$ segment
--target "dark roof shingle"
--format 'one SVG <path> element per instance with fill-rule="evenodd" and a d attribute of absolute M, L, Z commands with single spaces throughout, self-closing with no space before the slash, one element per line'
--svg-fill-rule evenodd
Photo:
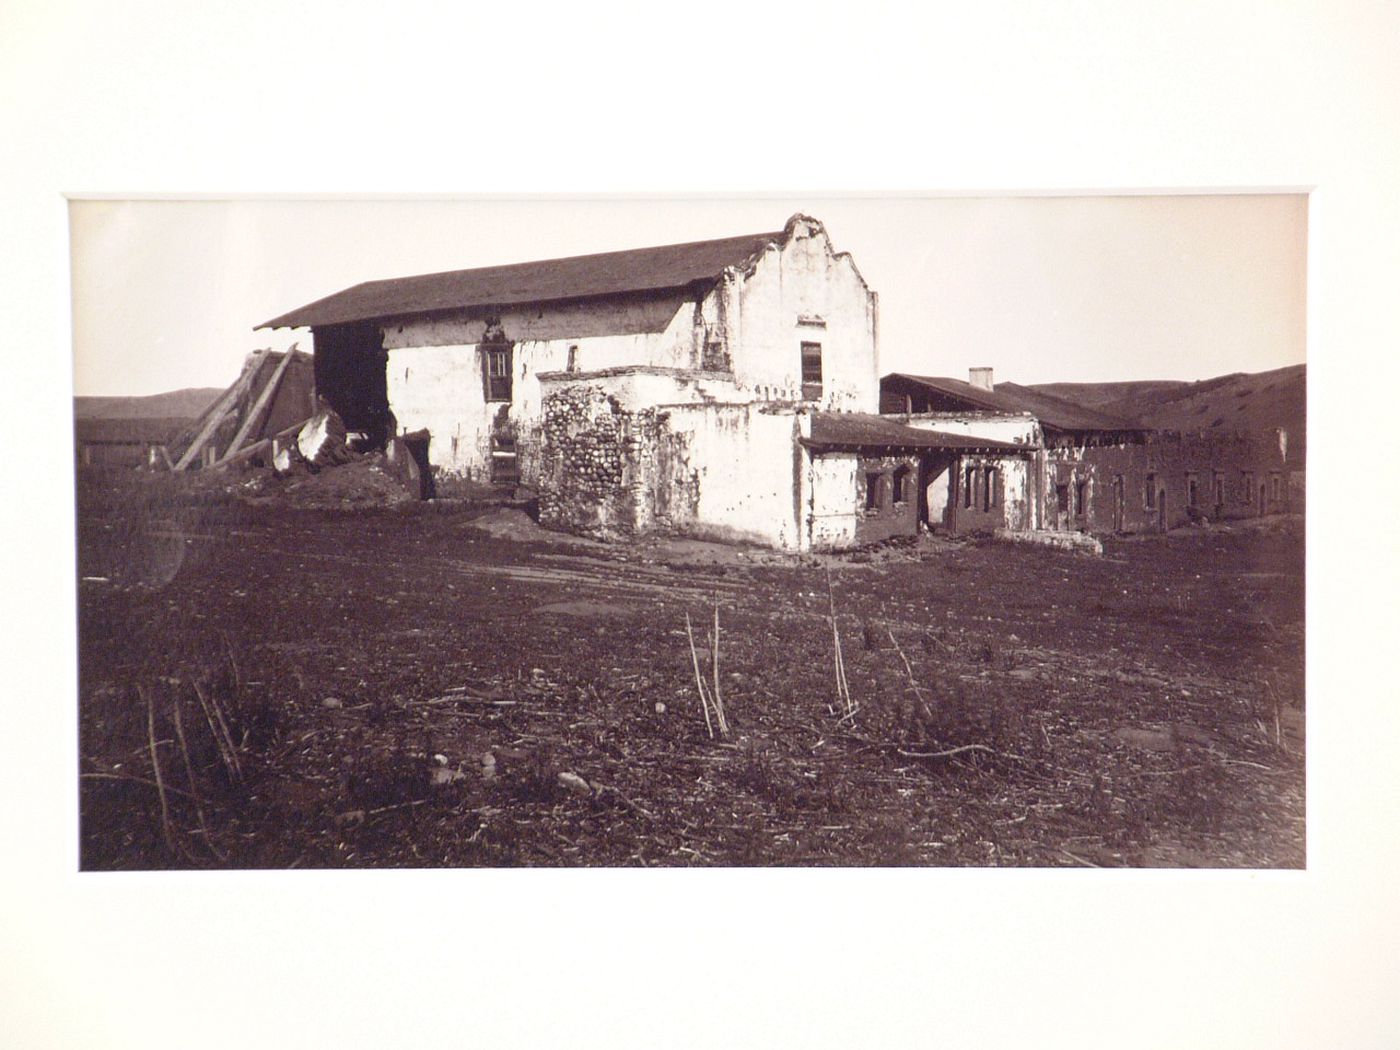
<path fill-rule="evenodd" d="M 298 327 L 335 324 L 482 306 L 502 306 L 681 288 L 698 281 L 717 278 L 727 267 L 742 267 L 770 244 L 783 241 L 783 231 L 720 239 L 364 282 L 262 323 L 259 328 Z"/>

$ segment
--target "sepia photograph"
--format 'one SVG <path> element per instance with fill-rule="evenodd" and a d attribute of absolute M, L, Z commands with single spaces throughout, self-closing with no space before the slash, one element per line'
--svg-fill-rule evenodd
<path fill-rule="evenodd" d="M 493 867 L 859 867 L 1306 868 L 1305 616 L 1307 194 L 1258 193 L 499 199 L 75 199 L 70 202 L 78 600 L 80 866 L 82 870 Z"/>
<path fill-rule="evenodd" d="M 1182 3 L 514 5 L 9 2 L 0 13 L 6 359 L 4 729 L 0 736 L 0 1041 L 28 1048 L 533 1047 L 1351 1048 L 1400 1046 L 1393 977 L 1400 711 L 1394 681 L 1397 491 L 1385 466 L 1400 346 L 1400 8 L 1363 0 Z"/>

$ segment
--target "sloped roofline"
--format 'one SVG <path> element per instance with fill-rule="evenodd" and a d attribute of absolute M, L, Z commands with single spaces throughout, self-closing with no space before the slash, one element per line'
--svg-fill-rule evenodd
<path fill-rule="evenodd" d="M 1150 429 L 1135 421 L 1083 407 L 1066 400 L 1011 383 L 1001 383 L 990 391 L 950 377 L 923 376 L 904 373 L 891 373 L 882 378 L 881 383 L 893 379 L 909 382 L 939 394 L 961 400 L 978 409 L 1027 414 L 1034 417 L 1044 426 L 1067 432 L 1104 431 L 1146 432 Z"/>
<path fill-rule="evenodd" d="M 799 213 L 792 216 L 781 231 L 477 268 L 363 282 L 263 322 L 257 328 L 303 327 L 350 323 L 482 307 L 503 307 L 641 293 L 675 291 L 700 282 L 717 281 L 726 271 L 749 272 L 768 248 L 787 244 L 798 222 L 810 223 L 829 238 L 821 222 Z"/>
<path fill-rule="evenodd" d="M 885 415 L 851 412 L 818 411 L 812 412 L 810 436 L 801 439 L 801 443 L 809 448 L 827 450 L 895 449 L 1027 454 L 1030 450 L 1028 446 L 952 432 L 911 427 Z"/>

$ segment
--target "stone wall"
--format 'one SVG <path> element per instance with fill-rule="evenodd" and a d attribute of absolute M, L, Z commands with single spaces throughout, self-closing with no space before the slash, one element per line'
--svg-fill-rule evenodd
<path fill-rule="evenodd" d="M 688 373 L 671 376 L 669 392 L 656 387 L 668 377 L 622 370 L 585 379 L 553 374 L 546 382 L 538 449 L 541 522 L 548 526 L 610 538 L 656 531 L 797 549 L 801 542 L 797 520 L 795 456 L 801 457 L 797 408 L 710 400 L 711 384 Z M 674 397 L 690 396 L 689 402 L 666 403 L 665 392 Z"/>
<path fill-rule="evenodd" d="M 653 523 L 648 488 L 658 438 L 655 410 L 627 411 L 619 400 L 597 384 L 571 384 L 549 394 L 544 400 L 538 457 L 540 522 L 549 527 L 610 538 L 629 536 L 645 530 Z"/>
<path fill-rule="evenodd" d="M 1288 469 L 1277 442 L 1252 438 L 1243 434 L 1181 434 L 1161 432 L 1142 445 L 1098 447 L 1062 452 L 1062 465 L 1073 460 L 1077 474 L 1089 474 L 1091 495 L 1088 512 L 1076 526 L 1092 532 L 1141 532 L 1178 527 L 1204 517 L 1212 521 L 1239 519 L 1294 511 Z"/>

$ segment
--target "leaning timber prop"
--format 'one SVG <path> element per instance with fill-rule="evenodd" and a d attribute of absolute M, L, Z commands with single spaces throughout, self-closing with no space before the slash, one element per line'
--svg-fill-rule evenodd
<path fill-rule="evenodd" d="M 284 465 L 280 468 L 284 473 L 295 460 L 286 458 L 287 450 L 295 447 L 295 438 L 304 428 L 315 420 L 313 416 L 287 427 L 270 437 L 261 439 L 233 453 L 226 456 L 209 469 L 221 469 L 228 468 L 258 457 L 263 456 L 276 467 L 276 460 L 280 452 L 284 458 Z"/>
<path fill-rule="evenodd" d="M 196 437 L 175 463 L 174 468 L 177 472 L 186 469 L 208 442 L 229 415 L 237 401 L 249 388 L 261 362 L 269 350 L 254 351 L 253 357 L 239 378 L 205 415 L 203 424 Z"/>
<path fill-rule="evenodd" d="M 223 455 L 215 464 L 216 466 L 226 461 L 240 450 L 243 442 L 254 428 L 261 415 L 271 402 L 281 383 L 284 374 L 291 363 L 297 348 L 294 343 L 284 354 L 281 360 L 256 400 L 246 414 L 241 425 Z"/>

